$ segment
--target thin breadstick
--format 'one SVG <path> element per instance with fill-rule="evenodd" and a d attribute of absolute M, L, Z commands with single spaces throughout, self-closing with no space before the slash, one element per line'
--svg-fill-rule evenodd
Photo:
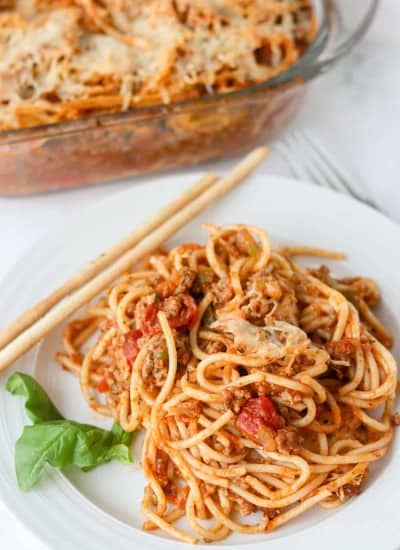
<path fill-rule="evenodd" d="M 218 179 L 216 175 L 210 173 L 205 175 L 195 184 L 166 206 L 162 208 L 143 225 L 121 240 L 108 251 L 92 261 L 74 276 L 59 287 L 48 296 L 23 313 L 0 332 L 0 350 L 25 330 L 44 315 L 57 303 L 92 279 L 124 253 L 133 247 L 145 237 L 200 194 Z"/>
<path fill-rule="evenodd" d="M 34 346 L 37 342 L 81 307 L 96 296 L 137 261 L 153 251 L 202 211 L 235 187 L 265 159 L 268 153 L 268 148 L 258 148 L 253 151 L 232 170 L 229 174 L 207 189 L 199 196 L 147 236 L 134 248 L 125 253 L 110 266 L 85 285 L 80 288 L 73 294 L 67 297 L 44 316 L 0 351 L 0 372 L 8 367 Z"/>

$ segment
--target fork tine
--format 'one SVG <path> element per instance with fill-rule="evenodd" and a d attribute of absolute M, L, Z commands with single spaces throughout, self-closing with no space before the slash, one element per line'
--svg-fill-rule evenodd
<path fill-rule="evenodd" d="M 309 181 L 310 177 L 306 170 L 304 168 L 302 164 L 296 159 L 296 155 L 293 153 L 293 149 L 290 143 L 287 139 L 283 138 L 276 144 L 276 148 L 286 160 L 291 170 L 295 177 L 302 180 Z M 317 185 L 319 185 L 319 183 L 313 180 L 310 180 Z"/>
<path fill-rule="evenodd" d="M 338 191 L 331 179 L 326 177 L 321 172 L 315 164 L 314 159 L 310 155 L 310 148 L 306 142 L 302 138 L 300 134 L 292 133 L 286 137 L 286 142 L 287 142 L 293 157 L 298 157 L 298 164 L 303 168 L 302 173 L 306 178 L 306 179 L 311 181 L 322 187 L 328 187 Z"/>
<path fill-rule="evenodd" d="M 301 143 L 304 151 L 306 152 L 303 162 L 307 163 L 309 171 L 313 178 L 319 180 L 322 186 L 327 186 L 336 191 L 350 193 L 348 189 L 342 185 L 342 184 L 321 158 L 317 151 L 312 147 L 302 134 L 296 132 L 296 137 L 299 143 Z"/>
<path fill-rule="evenodd" d="M 309 145 L 325 164 L 326 168 L 330 170 L 331 173 L 335 175 L 341 186 L 351 194 L 360 200 L 372 204 L 371 198 L 365 190 L 356 182 L 356 178 L 352 178 L 349 174 L 345 173 L 343 168 L 338 168 L 335 162 L 330 154 L 320 143 L 315 141 L 306 131 L 304 134 L 304 138 L 308 143 Z"/>
<path fill-rule="evenodd" d="M 285 135 L 279 143 L 283 147 L 279 147 L 281 154 L 285 157 L 295 176 L 312 181 L 317 184 L 324 187 L 329 187 L 337 191 L 348 194 L 375 208 L 378 208 L 367 192 L 358 184 L 354 182 L 352 177 L 347 174 L 344 170 L 338 168 L 333 158 L 321 144 L 315 142 L 308 134 L 297 131 Z"/>

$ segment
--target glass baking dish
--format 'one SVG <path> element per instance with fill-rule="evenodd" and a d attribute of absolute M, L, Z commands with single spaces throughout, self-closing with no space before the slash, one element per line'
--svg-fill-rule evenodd
<path fill-rule="evenodd" d="M 278 76 L 265 82 L 223 95 L 214 95 L 167 105 L 138 108 L 123 113 L 95 116 L 77 120 L 19 130 L 0 132 L 0 195 L 23 195 L 69 188 L 124 178 L 134 175 L 177 168 L 238 153 L 270 139 L 286 126 L 300 105 L 309 81 L 327 70 L 358 43 L 368 28 L 374 16 L 379 0 L 316 0 L 314 3 L 319 27 L 315 41 L 295 65 Z"/>

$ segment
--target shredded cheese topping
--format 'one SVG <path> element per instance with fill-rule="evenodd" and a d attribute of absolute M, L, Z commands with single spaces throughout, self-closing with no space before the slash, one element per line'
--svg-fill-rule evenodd
<path fill-rule="evenodd" d="M 132 106 L 162 103 L 209 94 L 229 92 L 270 78 L 292 66 L 314 38 L 316 25 L 310 0 L 101 0 L 8 0 L 0 4 L 0 129 L 17 128 L 75 118 L 87 114 L 127 109 Z"/>

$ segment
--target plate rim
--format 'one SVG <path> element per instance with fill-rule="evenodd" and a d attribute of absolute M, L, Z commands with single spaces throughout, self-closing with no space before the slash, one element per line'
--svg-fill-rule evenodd
<path fill-rule="evenodd" d="M 95 202 L 91 205 L 77 210 L 69 219 L 66 214 L 55 230 L 49 229 L 27 250 L 21 255 L 0 280 L 0 290 L 8 285 L 14 272 L 21 268 L 25 262 L 37 252 L 44 248 L 50 237 L 63 234 L 72 220 L 80 220 L 85 213 L 93 215 L 99 209 L 111 200 L 117 203 L 125 196 L 137 193 L 143 188 L 149 191 L 151 186 L 155 187 L 168 180 L 172 180 L 180 184 L 185 182 L 189 183 L 192 179 L 200 177 L 202 172 L 194 170 L 184 174 L 168 174 L 158 177 L 151 181 L 139 182 L 128 188 L 116 192 Z M 376 211 L 371 207 L 358 201 L 352 197 L 347 196 L 326 188 L 319 188 L 308 182 L 291 178 L 257 173 L 248 179 L 262 178 L 265 185 L 267 180 L 271 180 L 268 184 L 273 186 L 282 183 L 290 186 L 295 185 L 304 190 L 319 195 L 324 195 L 328 197 L 333 195 L 341 201 L 350 202 L 357 208 L 366 211 L 388 227 L 390 231 L 395 231 L 400 238 L 400 226 L 381 212 Z M 8 501 L 4 497 L 3 492 L 2 473 L 0 469 L 0 498 L 13 515 L 21 522 L 19 514 L 14 506 L 10 506 Z M 156 536 L 147 539 L 148 545 L 142 546 L 165 548 L 176 541 L 159 538 L 160 544 L 156 543 Z M 50 544 L 47 537 L 43 537 L 43 532 L 39 533 L 33 524 L 23 520 L 25 527 L 33 533 L 35 537 L 46 545 Z M 291 537 L 298 537 L 300 533 L 293 533 L 279 539 L 274 539 L 267 542 L 272 550 L 281 546 L 278 542 L 287 541 Z M 241 550 L 245 548 L 244 544 L 228 544 L 224 548 Z M 137 543 L 142 545 L 141 537 L 132 537 L 132 547 Z M 251 543 L 256 548 L 260 548 L 267 541 L 255 542 Z M 100 509 L 96 504 L 89 501 L 89 504 L 105 514 L 110 515 L 105 511 Z M 209 548 L 209 545 L 199 544 L 199 548 Z M 38 347 L 35 347 L 34 353 L 38 353 Z M 114 520 L 120 522 L 118 518 L 110 517 Z M 75 491 L 79 492 L 78 488 L 73 487 Z M 60 548 L 69 548 L 69 546 L 63 546 Z M 307 527 L 304 532 L 310 531 Z M 181 544 L 182 548 L 186 547 Z M 81 495 L 86 499 L 85 495 Z"/>

